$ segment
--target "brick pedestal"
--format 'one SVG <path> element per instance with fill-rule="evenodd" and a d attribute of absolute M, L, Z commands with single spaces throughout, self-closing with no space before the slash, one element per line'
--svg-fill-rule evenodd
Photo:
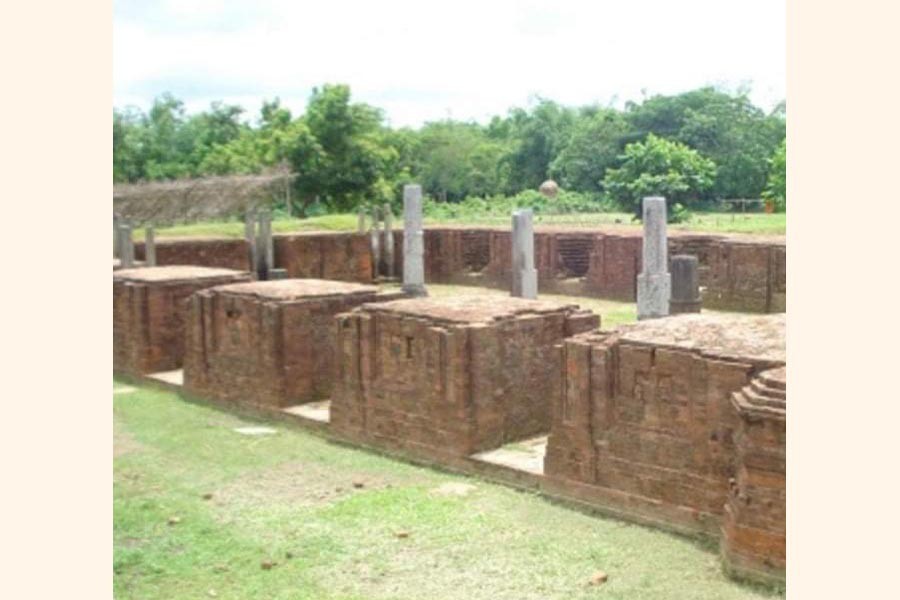
<path fill-rule="evenodd" d="M 278 408 L 328 398 L 331 392 L 335 367 L 335 332 L 334 315 L 378 299 L 377 288 L 368 285 L 313 279 L 289 279 L 277 281 L 262 281 L 223 286 L 206 290 L 192 298 L 188 330 L 185 369 L 185 388 L 190 394 L 227 403 Z"/>
<path fill-rule="evenodd" d="M 622 327 L 612 332 L 591 332 L 565 341 L 565 393 L 555 406 L 544 466 L 549 488 L 634 517 L 685 531 L 703 533 L 717 537 L 738 455 L 734 435 L 741 421 L 732 403 L 732 395 L 750 383 L 756 373 L 784 364 L 784 315 L 746 317 L 682 315 Z M 774 514 L 785 507 L 770 507 Z"/>
<path fill-rule="evenodd" d="M 114 311 L 114 372 L 138 375 L 181 368 L 184 354 L 184 323 L 188 297 L 198 290 L 228 283 L 251 280 L 249 273 L 226 269 L 189 266 L 166 266 L 115 270 L 113 275 Z"/>
<path fill-rule="evenodd" d="M 723 519 L 722 546 L 724 560 L 731 571 L 746 577 L 765 578 L 784 578 L 786 560 L 785 515 L 786 494 L 785 477 L 786 458 L 785 450 L 786 402 L 785 369 L 781 368 L 763 372 L 752 380 L 749 385 L 732 395 L 732 404 L 739 417 L 735 438 L 736 472 L 732 481 Z"/>
<path fill-rule="evenodd" d="M 461 457 L 549 430 L 550 403 L 560 394 L 560 342 L 567 336 L 599 326 L 599 317 L 572 305 L 564 306 L 534 300 L 464 296 L 455 298 L 418 298 L 365 306 L 338 318 L 339 374 L 331 405 L 331 422 L 335 432 L 349 439 L 451 463 Z"/>

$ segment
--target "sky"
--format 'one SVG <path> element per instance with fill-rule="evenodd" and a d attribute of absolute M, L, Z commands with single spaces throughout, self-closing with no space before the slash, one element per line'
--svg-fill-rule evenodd
<path fill-rule="evenodd" d="M 189 113 L 207 109 L 213 100 L 244 106 L 248 119 L 256 119 L 263 100 L 277 97 L 296 114 L 301 113 L 312 88 L 327 83 L 347 83 L 355 99 L 382 108 L 390 126 L 412 126 L 447 118 L 485 122 L 515 106 L 529 107 L 540 97 L 570 105 L 599 104 L 619 107 L 653 94 L 675 94 L 709 84 L 726 89 L 750 88 L 750 98 L 766 111 L 786 97 L 785 0 L 569 0 L 539 1 L 487 0 L 419 1 L 400 0 L 236 1 L 214 0 L 115 0 L 113 28 L 113 105 L 119 109 L 132 104 L 146 111 L 156 96 L 168 91 L 183 101 Z"/>

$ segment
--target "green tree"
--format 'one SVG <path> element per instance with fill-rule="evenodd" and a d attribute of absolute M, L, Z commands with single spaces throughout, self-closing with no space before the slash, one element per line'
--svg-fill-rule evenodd
<path fill-rule="evenodd" d="M 600 192 L 607 169 L 615 165 L 624 148 L 628 125 L 621 113 L 612 109 L 597 109 L 584 112 L 575 124 L 571 138 L 553 161 L 550 168 L 550 174 L 565 189 L 586 192 Z"/>
<path fill-rule="evenodd" d="M 777 210 L 783 212 L 786 208 L 786 139 L 781 142 L 770 160 L 770 168 L 766 188 L 763 193 L 763 198 L 774 201 Z"/>
<path fill-rule="evenodd" d="M 695 200 L 713 186 L 716 170 L 714 162 L 683 144 L 649 134 L 645 141 L 632 143 L 626 146 L 621 167 L 608 170 L 603 183 L 607 193 L 624 207 L 631 207 L 639 216 L 642 198 L 646 196 L 665 196 L 670 206 L 677 202 L 689 207 L 695 204 Z"/>
<path fill-rule="evenodd" d="M 505 129 L 508 133 L 509 147 L 503 160 L 506 164 L 506 180 L 504 188 L 507 193 L 515 193 L 524 189 L 537 189 L 549 176 L 550 166 L 558 154 L 567 143 L 576 119 L 576 110 L 562 106 L 550 100 L 541 99 L 531 111 L 518 108 L 511 110 L 506 124 L 497 123 L 493 124 L 494 131 L 498 133 Z"/>

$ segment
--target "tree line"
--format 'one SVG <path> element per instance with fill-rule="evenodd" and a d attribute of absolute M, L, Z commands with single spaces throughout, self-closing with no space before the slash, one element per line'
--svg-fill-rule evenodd
<path fill-rule="evenodd" d="M 536 188 L 549 177 L 557 181 L 565 191 L 580 193 L 587 203 L 633 209 L 644 195 L 659 194 L 688 208 L 703 208 L 722 198 L 768 198 L 785 207 L 785 103 L 767 113 L 752 103 L 745 92 L 729 92 L 707 87 L 671 96 L 658 95 L 626 104 L 623 110 L 597 105 L 570 107 L 542 98 L 529 108 L 514 108 L 484 125 L 448 119 L 413 128 L 387 126 L 382 110 L 353 100 L 347 85 L 326 85 L 313 89 L 304 114 L 294 115 L 276 99 L 264 102 L 256 121 L 248 123 L 242 107 L 215 102 L 206 111 L 188 116 L 181 101 L 169 94 L 160 95 L 146 113 L 132 107 L 113 110 L 114 182 L 125 182 L 261 172 L 282 166 L 296 174 L 292 197 L 301 215 L 311 210 L 350 211 L 361 205 L 397 200 L 402 184 L 416 180 L 435 201 L 453 203 L 466 199 L 508 196 Z"/>

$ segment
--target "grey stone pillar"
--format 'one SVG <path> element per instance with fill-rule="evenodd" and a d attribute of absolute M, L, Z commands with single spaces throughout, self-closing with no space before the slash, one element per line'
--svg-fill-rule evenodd
<path fill-rule="evenodd" d="M 259 213 L 259 227 L 257 241 L 258 266 L 257 270 L 259 279 L 264 280 L 268 279 L 269 270 L 274 268 L 274 247 L 272 235 L 271 211 L 262 209 Z"/>
<path fill-rule="evenodd" d="M 665 317 L 669 314 L 669 304 L 671 293 L 671 277 L 668 272 L 666 199 L 661 197 L 648 197 L 643 199 L 643 239 L 642 258 L 643 268 L 637 279 L 637 313 L 638 319 Z"/>
<path fill-rule="evenodd" d="M 257 246 L 256 232 L 257 228 L 256 219 L 256 214 L 252 211 L 248 211 L 245 215 L 245 227 L 244 229 L 245 239 L 248 245 L 248 252 L 249 270 L 256 275 L 259 267 L 259 258 Z"/>
<path fill-rule="evenodd" d="M 413 296 L 427 296 L 427 291 L 424 284 L 424 240 L 422 206 L 422 190 L 419 184 L 409 184 L 404 186 L 404 225 L 403 280 L 402 291 Z"/>
<path fill-rule="evenodd" d="M 699 287 L 699 280 L 698 261 L 697 257 L 688 255 L 676 255 L 671 258 L 671 289 L 670 314 L 693 313 L 701 312 L 702 302 Z"/>
<path fill-rule="evenodd" d="M 394 278 L 394 249 L 393 226 L 393 217 L 390 204 L 385 203 L 382 212 L 384 221 L 384 258 L 386 265 L 386 275 L 390 278 Z"/>
<path fill-rule="evenodd" d="M 534 252 L 533 213 L 531 209 L 522 209 L 513 212 L 512 219 L 512 283 L 511 296 L 533 299 L 537 299 L 537 272 L 534 266 Z"/>
<path fill-rule="evenodd" d="M 364 208 L 360 208 L 358 212 L 358 233 L 363 235 L 366 231 L 366 213 Z"/>
<path fill-rule="evenodd" d="M 119 227 L 119 233 L 120 247 L 119 252 L 120 264 L 122 268 L 132 268 L 134 265 L 134 255 L 132 237 L 132 229 L 130 225 L 124 224 Z"/>
<path fill-rule="evenodd" d="M 122 217 L 118 213 L 114 213 L 114 253 L 113 258 L 122 258 L 119 256 L 120 248 L 120 228 L 123 222 Z"/>
<path fill-rule="evenodd" d="M 146 227 L 145 232 L 145 256 L 144 261 L 146 265 L 152 267 L 157 265 L 155 243 L 155 232 L 153 227 Z"/>

